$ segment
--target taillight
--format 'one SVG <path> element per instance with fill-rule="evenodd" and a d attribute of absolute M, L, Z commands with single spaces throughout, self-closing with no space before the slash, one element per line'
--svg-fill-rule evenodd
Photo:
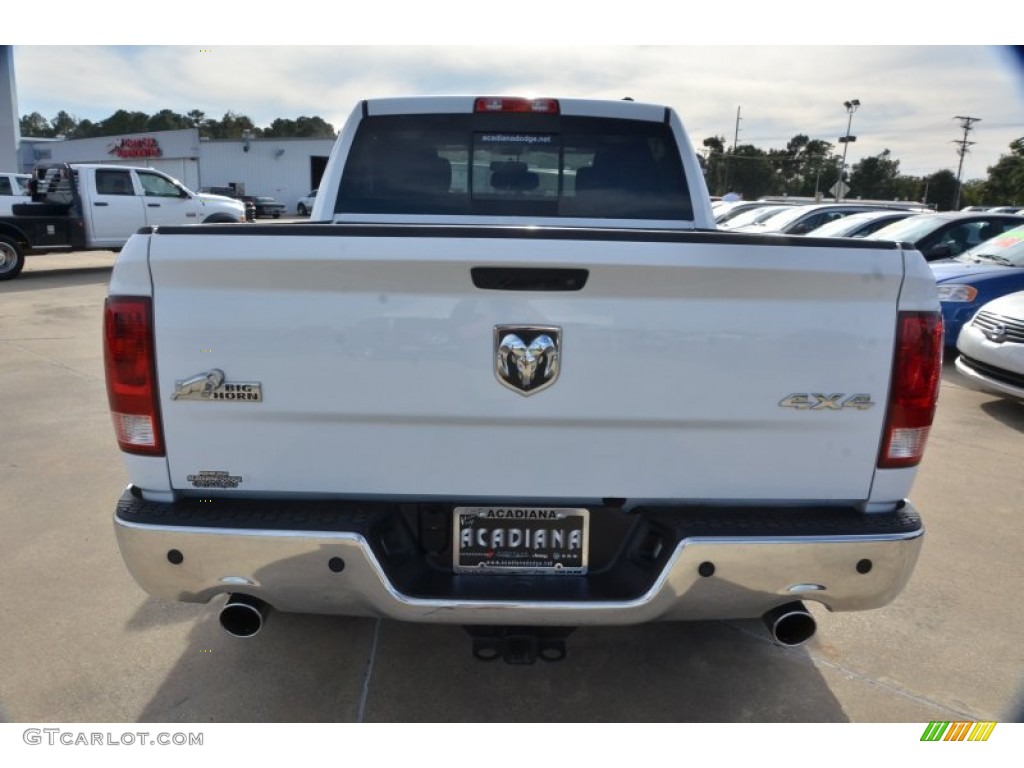
<path fill-rule="evenodd" d="M 108 398 L 116 435 L 121 450 L 130 453 L 159 456 L 165 455 L 159 414 L 151 299 L 147 297 L 111 297 L 106 300 L 104 322 L 104 355 Z"/>
<path fill-rule="evenodd" d="M 898 316 L 893 370 L 885 428 L 878 464 L 878 468 L 899 468 L 915 466 L 920 462 L 936 408 L 941 372 L 943 335 L 941 314 L 933 312 L 901 312 Z"/>
<path fill-rule="evenodd" d="M 557 99 L 540 98 L 535 99 L 498 97 L 480 97 L 475 100 L 474 112 L 505 112 L 555 114 L 559 114 L 560 107 Z"/>

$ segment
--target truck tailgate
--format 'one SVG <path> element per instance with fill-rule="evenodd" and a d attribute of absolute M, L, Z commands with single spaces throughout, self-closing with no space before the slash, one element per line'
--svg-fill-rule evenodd
<path fill-rule="evenodd" d="M 260 227 L 259 238 L 215 227 L 150 235 L 158 374 L 170 476 L 175 489 L 200 492 L 227 486 L 235 492 L 407 496 L 441 498 L 755 500 L 862 500 L 869 496 L 882 430 L 903 264 L 901 251 L 886 243 L 846 245 L 796 238 L 755 238 L 727 234 L 561 230 L 294 225 Z M 497 326 L 553 328 L 560 332 L 557 376 L 548 387 L 527 396 L 500 382 Z M 514 281 L 477 288 L 470 271 L 477 267 L 586 270 L 586 285 L 556 285 L 554 290 L 524 290 Z M 213 370 L 223 371 L 223 385 L 259 384 L 262 400 L 173 397 Z"/>

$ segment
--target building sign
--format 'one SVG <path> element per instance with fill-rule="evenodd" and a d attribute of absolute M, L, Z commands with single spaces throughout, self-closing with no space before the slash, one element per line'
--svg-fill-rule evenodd
<path fill-rule="evenodd" d="M 120 158 L 152 158 L 162 156 L 162 151 L 155 138 L 148 137 L 135 139 L 123 138 L 114 142 L 108 150 L 108 154 L 115 155 Z"/>

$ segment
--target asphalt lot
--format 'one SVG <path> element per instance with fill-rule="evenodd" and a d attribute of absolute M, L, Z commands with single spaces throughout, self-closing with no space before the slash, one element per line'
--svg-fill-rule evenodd
<path fill-rule="evenodd" d="M 111 520 L 114 502 L 127 480 L 108 417 L 101 359 L 101 308 L 115 255 L 102 253 L 30 257 L 22 277 L 0 285 L 0 575 L 0 719 L 16 722 L 407 722 L 411 721 L 924 722 L 935 720 L 1020 721 L 1024 715 L 1024 613 L 1020 609 L 1024 575 L 1020 552 L 1024 474 L 1020 472 L 1024 406 L 964 389 L 947 365 L 937 419 L 912 497 L 926 519 L 928 532 L 923 554 L 908 589 L 884 610 L 833 615 L 812 607 L 820 627 L 814 639 L 796 650 L 775 647 L 758 621 L 660 624 L 610 629 L 581 629 L 571 638 L 567 660 L 521 667 L 475 661 L 462 629 L 332 617 L 272 614 L 263 632 L 248 640 L 233 639 L 219 628 L 216 605 L 170 604 L 147 597 L 128 576 L 117 550 Z"/>

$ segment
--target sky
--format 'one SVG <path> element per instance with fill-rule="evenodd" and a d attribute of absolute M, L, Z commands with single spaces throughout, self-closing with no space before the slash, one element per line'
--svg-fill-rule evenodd
<path fill-rule="evenodd" d="M 169 25 L 165 39 L 126 46 L 109 33 L 112 44 L 83 46 L 49 41 L 88 35 L 54 34 L 13 48 L 19 115 L 38 112 L 50 120 L 62 109 L 78 119 L 103 120 L 118 109 L 153 113 L 166 108 L 183 114 L 195 108 L 218 120 L 228 111 L 246 115 L 262 128 L 278 117 L 321 116 L 338 130 L 359 99 L 376 96 L 440 94 L 561 96 L 634 99 L 674 106 L 698 149 L 706 137 L 719 136 L 731 147 L 740 113 L 738 143 L 780 149 L 798 133 L 837 144 L 851 118 L 843 102 L 858 99 L 862 104 L 852 117 L 847 163 L 890 150 L 903 174 L 921 176 L 943 169 L 958 170 L 957 142 L 965 137 L 960 117 L 974 117 L 962 178 L 981 178 L 1024 132 L 1024 52 L 1007 45 L 883 44 L 811 46 L 789 44 L 789 28 L 754 36 L 738 32 L 729 39 L 779 40 L 779 45 L 607 44 L 615 25 L 598 34 L 553 43 L 550 27 L 495 9 L 497 17 L 465 24 L 479 24 L 480 35 L 430 33 L 411 36 L 430 45 L 306 45 L 293 43 L 296 34 L 318 43 L 317 13 L 304 15 L 304 34 L 292 19 L 281 24 L 280 45 L 257 44 L 260 34 L 223 43 L 178 44 L 178 33 Z M 390 38 L 403 43 L 419 17 L 414 14 L 392 28 Z M 389 40 L 388 34 L 355 34 L 349 24 L 345 37 L 379 43 Z M 509 34 L 508 29 L 541 29 L 536 35 Z"/>

